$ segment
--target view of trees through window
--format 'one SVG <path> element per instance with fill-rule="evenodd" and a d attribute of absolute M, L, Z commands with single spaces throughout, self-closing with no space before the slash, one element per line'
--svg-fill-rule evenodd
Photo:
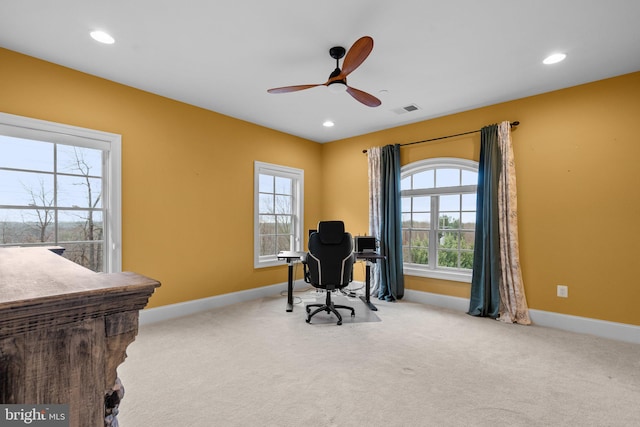
<path fill-rule="evenodd" d="M 293 193 L 293 179 L 285 177 L 263 174 L 259 174 L 259 222 L 260 256 L 275 255 L 279 252 L 292 250 L 294 234 L 293 224 L 294 216 Z"/>
<path fill-rule="evenodd" d="M 0 136 L 0 247 L 19 246 L 60 246 L 65 248 L 63 256 L 94 271 L 104 271 L 104 223 L 105 213 L 103 203 L 103 150 L 42 141 Z"/>
<path fill-rule="evenodd" d="M 438 266 L 456 268 L 471 269 L 473 262 L 473 253 L 474 241 L 473 224 L 461 224 L 459 219 L 445 215 L 441 217 L 441 227 L 438 232 Z M 429 265 L 429 234 L 430 230 L 427 224 L 413 223 L 414 227 L 413 231 L 406 227 L 408 236 L 407 241 L 411 243 L 406 246 L 403 255 L 406 262 L 425 265 Z M 409 226 L 403 222 L 403 226 Z"/>
<path fill-rule="evenodd" d="M 401 187 L 402 208 L 403 255 L 404 263 L 430 270 L 448 269 L 471 270 L 473 266 L 473 252 L 475 236 L 477 168 L 474 164 L 454 159 L 430 159 L 403 168 Z"/>

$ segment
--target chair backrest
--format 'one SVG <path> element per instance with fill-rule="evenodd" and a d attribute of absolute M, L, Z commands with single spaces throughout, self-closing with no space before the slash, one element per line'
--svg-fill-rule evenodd
<path fill-rule="evenodd" d="M 308 247 L 309 251 L 306 262 L 308 269 L 310 283 L 316 287 L 335 289 L 347 286 L 351 280 L 354 261 L 352 235 L 344 230 L 344 223 L 340 221 L 321 221 L 318 225 L 318 231 L 310 235 Z"/>

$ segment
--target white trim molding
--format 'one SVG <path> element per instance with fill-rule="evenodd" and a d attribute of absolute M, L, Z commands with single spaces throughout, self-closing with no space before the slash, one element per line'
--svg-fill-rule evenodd
<path fill-rule="evenodd" d="M 224 294 L 210 297 L 157 307 L 145 309 L 140 312 L 139 321 L 140 325 L 150 324 L 185 316 L 237 303 L 275 295 L 287 289 L 287 283 L 281 283 L 273 285 L 267 286 L 241 291 Z M 283 313 L 285 307 L 283 302 Z"/>
<path fill-rule="evenodd" d="M 286 291 L 287 286 L 286 282 L 272 285 L 195 300 L 142 310 L 139 319 L 140 325 L 145 325 L 185 316 L 208 310 L 233 304 L 276 295 Z M 530 317 L 535 325 L 578 333 L 588 334 L 610 339 L 633 343 L 640 344 L 640 326 L 607 321 L 537 310 L 530 310 Z M 469 299 L 406 289 L 403 300 L 449 309 L 461 312 L 467 312 L 469 305 Z M 283 316 L 285 306 L 283 301 Z"/>
<path fill-rule="evenodd" d="M 610 339 L 640 344 L 640 326 L 569 315 L 539 310 L 529 309 L 532 322 L 536 325 L 584 334 L 588 334 Z M 443 295 L 413 290 L 405 289 L 404 300 L 421 303 L 463 312 L 467 312 L 469 307 L 469 299 Z"/>
<path fill-rule="evenodd" d="M 276 254 L 261 255 L 260 244 L 260 174 L 271 176 L 278 178 L 286 178 L 292 180 L 293 186 L 291 195 L 293 200 L 292 212 L 293 222 L 292 238 L 290 250 L 296 251 L 300 251 L 303 245 L 304 201 L 304 170 L 291 167 L 278 165 L 257 161 L 254 161 L 254 268 L 272 267 L 273 266 L 284 265 L 284 261 L 278 259 Z M 272 195 L 276 195 L 276 190 L 274 187 Z M 278 215 L 275 211 L 269 214 Z"/>

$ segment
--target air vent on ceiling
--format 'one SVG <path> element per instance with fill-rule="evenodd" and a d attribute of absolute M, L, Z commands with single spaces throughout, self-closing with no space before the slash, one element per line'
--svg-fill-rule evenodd
<path fill-rule="evenodd" d="M 410 112 L 416 111 L 420 109 L 417 105 L 413 104 L 411 104 L 406 106 L 398 108 L 391 110 L 398 114 L 404 114 Z"/>

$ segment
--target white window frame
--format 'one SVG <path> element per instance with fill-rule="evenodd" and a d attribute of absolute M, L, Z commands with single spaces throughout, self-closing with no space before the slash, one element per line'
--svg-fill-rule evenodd
<path fill-rule="evenodd" d="M 101 150 L 105 152 L 103 168 L 103 178 L 104 186 L 103 201 L 106 205 L 104 221 L 105 239 L 105 247 L 104 272 L 109 273 L 122 272 L 122 254 L 121 241 L 122 237 L 121 202 L 121 135 L 79 127 L 15 115 L 0 112 L 0 134 L 12 137 L 51 142 Z"/>
<path fill-rule="evenodd" d="M 431 278 L 471 283 L 472 275 L 472 271 L 464 269 L 443 268 L 439 268 L 436 263 L 435 253 L 437 248 L 433 244 L 430 248 L 429 259 L 433 262 L 431 266 L 420 264 L 404 262 L 403 267 L 404 274 L 408 275 Z M 401 180 L 409 176 L 425 170 L 437 168 L 450 168 L 463 169 L 471 171 L 478 172 L 478 162 L 471 160 L 456 158 L 433 158 L 417 161 L 401 167 Z M 467 186 L 445 187 L 441 187 L 432 189 L 408 190 L 401 191 L 401 197 L 421 195 L 439 195 L 469 193 L 477 193 L 477 185 L 465 185 Z M 433 234 L 437 233 L 437 218 L 438 214 L 437 207 L 433 198 L 431 207 L 432 217 L 431 221 L 432 227 L 430 241 L 434 238 Z M 434 216 L 436 219 L 434 223 Z"/>
<path fill-rule="evenodd" d="M 260 256 L 260 238 L 259 215 L 259 174 L 265 174 L 288 178 L 292 179 L 294 184 L 293 195 L 293 221 L 294 241 L 292 250 L 297 251 L 302 251 L 304 216 L 303 212 L 304 202 L 304 171 L 300 169 L 257 161 L 254 164 L 254 268 L 261 268 L 282 265 L 284 261 L 278 260 L 276 255 Z"/>

